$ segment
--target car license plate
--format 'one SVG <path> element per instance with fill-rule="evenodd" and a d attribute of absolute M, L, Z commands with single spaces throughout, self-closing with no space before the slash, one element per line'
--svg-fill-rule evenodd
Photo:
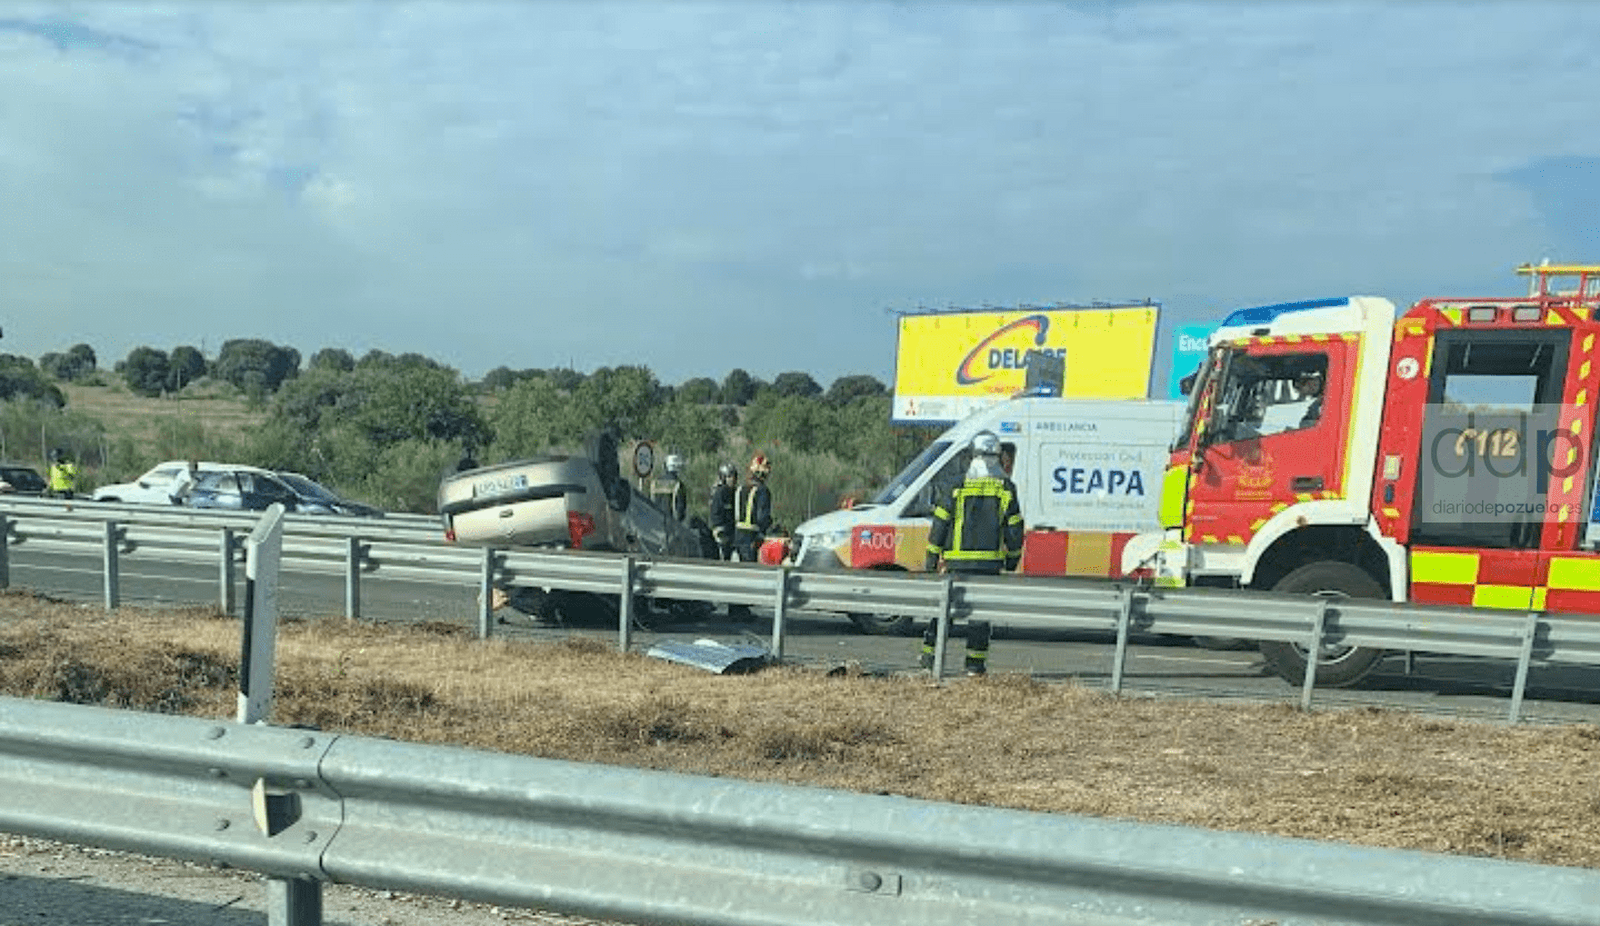
<path fill-rule="evenodd" d="M 487 498 L 508 495 L 527 488 L 528 483 L 526 474 L 517 474 L 502 477 L 480 480 L 473 483 L 473 498 Z"/>

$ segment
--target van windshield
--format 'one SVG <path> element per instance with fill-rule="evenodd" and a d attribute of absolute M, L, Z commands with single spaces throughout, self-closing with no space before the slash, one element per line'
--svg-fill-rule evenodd
<path fill-rule="evenodd" d="M 949 440 L 940 440 L 931 444 L 919 454 L 879 493 L 871 501 L 874 505 L 888 505 L 897 500 L 907 489 L 911 487 L 926 470 L 941 457 L 951 444 Z"/>

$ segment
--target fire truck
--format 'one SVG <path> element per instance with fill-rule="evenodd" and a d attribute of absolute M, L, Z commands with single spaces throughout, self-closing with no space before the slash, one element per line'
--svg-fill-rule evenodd
<path fill-rule="evenodd" d="M 1600 393 L 1600 266 L 1546 265 L 1517 267 L 1531 282 L 1524 298 L 1424 298 L 1400 316 L 1388 299 L 1358 296 L 1265 306 L 1232 312 L 1210 339 L 1208 354 L 1193 378 L 1186 416 L 1162 477 L 1159 530 L 1134 537 L 1123 550 L 1122 570 L 1161 587 L 1207 586 L 1505 609 L 1600 614 L 1600 538 L 1590 526 L 1595 505 L 1596 398 Z M 1381 650 L 1328 644 L 1318 654 L 1317 682 L 1345 687 L 1361 681 L 1385 654 Z M 1263 640 L 1260 648 L 1273 671 L 1298 685 L 1311 655 L 1304 646 Z"/>

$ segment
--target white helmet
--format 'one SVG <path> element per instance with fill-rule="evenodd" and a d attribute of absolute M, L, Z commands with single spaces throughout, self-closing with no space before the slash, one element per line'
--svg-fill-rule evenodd
<path fill-rule="evenodd" d="M 681 472 L 684 462 L 683 457 L 678 454 L 668 454 L 665 460 L 665 468 L 666 472 L 675 474 Z"/>
<path fill-rule="evenodd" d="M 970 446 L 974 456 L 989 457 L 999 457 L 1001 450 L 1000 439 L 992 431 L 983 431 L 975 435 Z"/>

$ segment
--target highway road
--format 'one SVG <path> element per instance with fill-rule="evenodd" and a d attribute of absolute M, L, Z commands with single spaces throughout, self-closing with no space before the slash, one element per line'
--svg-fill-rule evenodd
<path fill-rule="evenodd" d="M 1419 654 L 1409 660 L 1398 654 L 1357 690 L 1318 689 L 1314 703 L 1321 707 L 1368 705 L 1497 720 L 1506 717 L 1515 667 L 1502 661 Z M 1123 683 L 1126 693 L 1297 703 L 1299 689 L 1266 672 L 1256 651 L 1203 650 L 1182 639 L 1137 634 L 1130 641 Z M 1113 640 L 1107 634 L 999 627 L 990 650 L 992 672 L 1024 672 L 1045 681 L 1108 687 L 1112 674 Z M 915 638 L 864 636 L 840 615 L 800 612 L 787 617 L 784 658 L 823 670 L 835 668 L 878 674 L 914 672 L 920 643 Z M 476 624 L 476 575 L 463 573 L 458 584 L 388 579 L 376 573 L 362 578 L 361 618 L 379 622 L 437 621 L 471 627 Z M 221 599 L 217 567 L 180 564 L 124 556 L 119 578 L 123 604 L 147 607 L 214 605 Z M 1534 666 L 1522 718 L 1534 722 L 1600 722 L 1600 667 Z M 11 584 L 68 600 L 103 602 L 103 580 L 98 556 L 46 555 L 20 547 L 11 550 Z M 684 622 L 647 614 L 632 635 L 632 647 L 641 653 L 666 640 L 770 643 L 771 613 L 758 610 L 754 623 L 733 623 L 721 609 L 702 621 Z M 285 569 L 280 590 L 279 611 L 288 616 L 311 618 L 344 614 L 344 588 L 342 578 Z M 615 642 L 618 629 L 609 625 L 546 626 L 507 608 L 491 632 L 518 639 L 553 640 L 575 634 Z M 962 647 L 958 629 L 948 651 L 947 672 L 959 673 Z M 243 601 L 244 568 L 236 568 L 235 601 Z"/>

